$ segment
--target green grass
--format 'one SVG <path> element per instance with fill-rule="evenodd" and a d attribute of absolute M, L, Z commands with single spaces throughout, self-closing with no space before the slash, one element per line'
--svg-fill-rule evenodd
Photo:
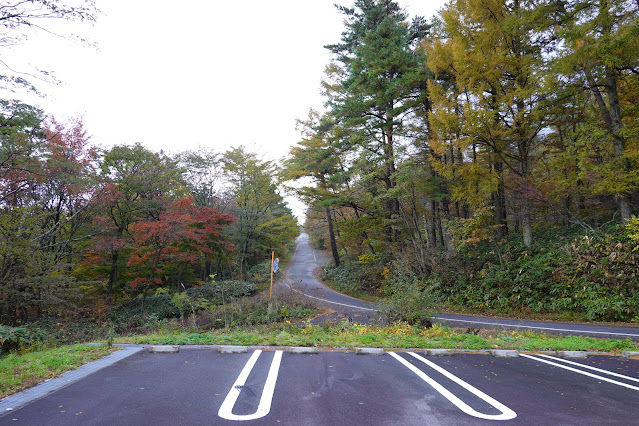
<path fill-rule="evenodd" d="M 0 399 L 51 378 L 56 377 L 65 372 L 79 367 L 84 364 L 102 357 L 118 349 L 104 346 L 79 345 L 64 346 L 53 349 L 48 349 L 21 354 L 10 353 L 0 357 Z"/>
<path fill-rule="evenodd" d="M 115 340 L 119 343 L 183 345 L 190 344 L 240 345 L 253 346 L 311 346 L 321 348 L 352 347 L 404 348 L 444 348 L 478 350 L 483 349 L 512 349 L 529 351 L 542 350 L 579 350 L 618 353 L 629 350 L 639 350 L 638 344 L 630 340 L 588 338 L 584 337 L 564 337 L 548 335 L 542 333 L 514 331 L 507 333 L 484 331 L 477 335 L 458 329 L 436 326 L 428 329 L 401 324 L 386 327 L 342 324 L 330 326 L 317 326 L 313 325 L 299 326 L 290 324 L 286 325 L 264 326 L 240 329 L 221 330 L 204 333 L 172 332 L 122 337 Z"/>
<path fill-rule="evenodd" d="M 630 340 L 604 339 L 580 337 L 558 337 L 535 332 L 500 332 L 481 330 L 478 335 L 459 329 L 437 326 L 430 328 L 415 327 L 402 323 L 384 327 L 342 323 L 329 325 L 305 325 L 283 324 L 201 332 L 193 332 L 174 330 L 144 335 L 134 335 L 115 338 L 118 343 L 183 345 L 190 344 L 242 345 L 251 346 L 309 346 L 324 349 L 366 347 L 407 349 L 412 348 L 444 348 L 473 350 L 488 349 L 514 349 L 522 351 L 553 350 L 575 350 L 614 353 L 639 350 L 638 343 Z M 89 362 L 102 357 L 115 350 L 106 346 L 73 345 L 21 354 L 6 354 L 0 358 L 0 398 L 32 386 Z"/>

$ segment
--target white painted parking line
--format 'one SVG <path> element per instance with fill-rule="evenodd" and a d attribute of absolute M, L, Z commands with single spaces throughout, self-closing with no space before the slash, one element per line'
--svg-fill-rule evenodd
<path fill-rule="evenodd" d="M 282 356 L 283 351 L 276 351 L 264 386 L 258 407 L 255 413 L 246 415 L 236 415 L 232 413 L 233 408 L 240 394 L 241 390 L 250 374 L 262 351 L 257 349 L 252 355 L 247 363 L 241 372 L 221 406 L 218 412 L 218 416 L 227 420 L 242 421 L 259 419 L 269 414 Z"/>
<path fill-rule="evenodd" d="M 578 367 L 595 371 L 612 376 L 617 377 L 636 382 L 639 382 L 639 379 L 632 377 L 613 372 L 582 364 L 564 359 L 550 356 L 542 354 L 536 354 L 536 356 L 554 360 L 573 365 L 578 366 Z"/>
<path fill-rule="evenodd" d="M 539 357 L 545 355 L 539 355 L 533 356 L 525 354 L 520 354 L 521 357 L 525 357 L 533 360 L 551 365 L 584 375 L 590 377 L 607 382 L 630 389 L 639 391 L 639 387 L 607 378 L 605 377 L 565 365 L 563 365 L 552 361 L 567 361 L 551 357 L 545 356 L 554 360 L 550 361 Z M 636 379 L 603 370 L 598 370 L 610 375 L 623 377 L 627 379 L 634 380 L 636 381 Z M 588 368 L 581 364 L 573 363 L 578 365 L 583 368 Z M 593 366 L 589 369 L 595 369 Z"/>
<path fill-rule="evenodd" d="M 443 386 L 427 375 L 422 371 L 397 354 L 392 352 L 388 353 L 421 378 L 466 414 L 475 417 L 488 420 L 509 420 L 514 419 L 517 415 L 514 411 L 466 382 L 435 364 L 414 353 L 409 353 L 410 355 L 424 363 L 449 379 L 453 381 L 478 397 L 501 412 L 499 415 L 484 414 L 477 411 L 471 407 Z"/>

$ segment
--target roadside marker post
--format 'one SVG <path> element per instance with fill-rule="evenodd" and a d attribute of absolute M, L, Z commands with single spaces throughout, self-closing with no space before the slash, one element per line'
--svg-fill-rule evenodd
<path fill-rule="evenodd" d="M 271 304 L 273 285 L 273 278 L 274 272 L 277 272 L 278 268 L 279 259 L 274 258 L 274 251 L 272 251 L 272 258 L 270 272 L 270 281 L 271 279 L 270 286 L 269 296 L 268 311 L 269 315 L 271 311 Z"/>
<path fill-rule="evenodd" d="M 273 278 L 273 270 L 274 254 L 274 250 L 272 253 L 272 258 L 270 276 L 270 284 L 269 301 L 270 301 L 272 296 Z"/>

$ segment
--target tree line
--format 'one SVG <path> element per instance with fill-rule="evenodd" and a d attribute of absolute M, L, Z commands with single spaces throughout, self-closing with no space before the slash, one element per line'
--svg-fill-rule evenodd
<path fill-rule="evenodd" d="M 258 282 L 268 277 L 271 251 L 286 259 L 299 232 L 297 221 L 280 193 L 276 164 L 240 147 L 218 152 L 205 148 L 170 155 L 150 150 L 141 144 L 119 145 L 104 150 L 91 145 L 90 137 L 79 118 L 62 123 L 36 107 L 17 100 L 0 99 L 0 322 L 13 325 L 56 315 L 92 315 L 129 301 L 133 307 L 141 295 L 142 311 L 147 294 L 188 292 L 195 295 L 200 289 L 190 289 L 215 280 L 243 279 Z M 41 93 L 34 80 L 51 82 L 57 80 L 49 73 L 36 70 L 13 70 L 10 50 L 39 31 L 89 45 L 81 36 L 61 32 L 65 26 L 49 27 L 54 22 L 78 21 L 93 24 L 100 14 L 94 1 L 37 0 L 25 1 L 7 1 L 0 9 L 0 60 L 6 68 L 6 74 L 0 75 L 0 88 L 6 93 Z M 242 293 L 247 283 L 237 283 L 242 288 L 235 292 L 227 287 L 238 281 L 228 281 L 217 286 L 224 293 Z M 214 282 L 204 292 L 218 290 Z"/>
<path fill-rule="evenodd" d="M 453 250 L 458 246 L 517 235 L 526 248 L 533 244 L 537 230 L 572 224 L 591 231 L 610 221 L 628 223 L 639 206 L 639 3 L 633 0 L 450 0 L 432 20 L 409 16 L 399 3 L 389 0 L 356 0 L 353 6 L 336 6 L 345 19 L 341 41 L 324 46 L 333 54 L 322 83 L 325 104 L 321 111 L 312 109 L 307 119 L 297 121 L 302 137 L 286 160 L 287 178 L 304 182 L 296 191 L 311 206 L 306 227 L 330 248 L 336 267 L 346 258 L 361 262 L 403 260 L 421 274 L 431 273 L 433 250 Z"/>
<path fill-rule="evenodd" d="M 16 101 L 1 101 L 0 106 L 0 294 L 0 317 L 5 324 L 23 322 L 62 310 L 75 309 L 100 301 L 114 304 L 163 289 L 176 292 L 210 281 L 211 277 L 255 279 L 254 275 L 267 276 L 271 249 L 286 257 L 298 232 L 297 222 L 278 191 L 273 162 L 264 160 L 240 147 L 220 153 L 205 149 L 170 155 L 149 150 L 142 145 L 117 145 L 103 151 L 91 145 L 89 136 L 79 120 L 62 123 L 44 116 L 42 111 Z"/>

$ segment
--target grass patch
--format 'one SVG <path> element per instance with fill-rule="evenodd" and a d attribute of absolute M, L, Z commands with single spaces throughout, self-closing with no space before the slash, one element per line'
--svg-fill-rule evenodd
<path fill-rule="evenodd" d="M 0 399 L 49 379 L 54 378 L 65 372 L 79 367 L 89 362 L 103 357 L 118 349 L 105 346 L 95 346 L 78 344 L 76 345 L 66 346 L 21 354 L 12 353 L 0 356 Z"/>
<path fill-rule="evenodd" d="M 523 351 L 550 350 L 571 350 L 616 353 L 639 350 L 639 343 L 628 340 L 553 336 L 537 332 L 521 331 L 503 332 L 487 330 L 473 331 L 436 325 L 427 328 L 398 323 L 388 326 L 354 324 L 342 322 L 322 325 L 298 325 L 290 323 L 269 324 L 250 327 L 238 327 L 221 330 L 201 331 L 167 330 L 144 335 L 134 335 L 117 337 L 114 342 L 139 344 L 193 345 L 204 344 L 258 346 L 304 346 L 322 349 L 365 347 L 404 349 L 419 348 L 442 348 L 476 350 L 487 349 L 511 349 Z M 113 352 L 116 348 L 78 344 L 20 354 L 6 354 L 0 358 L 0 398 L 30 387 Z"/>
<path fill-rule="evenodd" d="M 476 350 L 483 349 L 512 349 L 525 351 L 544 350 L 569 350 L 598 351 L 616 353 L 627 350 L 639 350 L 638 343 L 631 340 L 607 339 L 580 337 L 564 337 L 548 335 L 542 333 L 514 331 L 509 333 L 486 331 L 476 334 L 437 325 L 430 328 L 416 327 L 403 323 L 383 327 L 340 323 L 327 325 L 308 325 L 282 324 L 220 330 L 215 330 L 205 333 L 171 332 L 121 337 L 116 340 L 120 343 L 183 345 L 190 344 L 290 346 L 311 346 L 321 348 L 344 347 L 348 348 L 361 347 L 392 348 L 404 349 L 413 348 L 443 348 Z"/>

